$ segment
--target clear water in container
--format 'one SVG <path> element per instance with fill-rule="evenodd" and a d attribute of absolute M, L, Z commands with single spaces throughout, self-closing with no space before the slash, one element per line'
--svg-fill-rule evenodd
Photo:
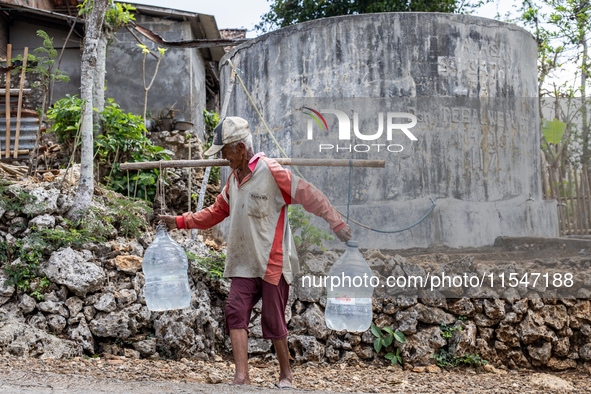
<path fill-rule="evenodd" d="M 325 320 L 328 328 L 336 330 L 346 330 L 350 332 L 364 332 L 371 326 L 373 314 L 372 305 L 373 288 L 370 283 L 372 271 L 360 253 L 358 247 L 358 241 L 348 241 L 346 251 L 333 265 L 329 271 L 327 283 L 327 304 L 325 310 Z M 340 286 L 331 287 L 331 283 L 336 284 L 336 280 L 331 282 L 333 276 L 339 277 Z"/>
<path fill-rule="evenodd" d="M 186 308 L 190 305 L 191 293 L 188 281 L 188 258 L 183 248 L 171 238 L 163 225 L 158 225 L 155 239 L 145 252 L 142 264 L 143 272 L 145 276 L 145 295 L 147 307 L 152 311 L 161 311 Z"/>

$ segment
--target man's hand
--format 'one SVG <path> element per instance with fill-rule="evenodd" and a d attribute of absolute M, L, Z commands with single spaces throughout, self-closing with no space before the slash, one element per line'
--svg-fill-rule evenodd
<path fill-rule="evenodd" d="M 173 230 L 178 228 L 177 225 L 176 217 L 175 216 L 165 215 L 159 215 L 157 216 L 161 219 L 160 220 L 159 224 L 165 224 L 168 231 L 169 230 Z"/>
<path fill-rule="evenodd" d="M 351 239 L 351 228 L 347 223 L 343 228 L 336 233 L 336 236 L 343 242 L 345 242 Z"/>

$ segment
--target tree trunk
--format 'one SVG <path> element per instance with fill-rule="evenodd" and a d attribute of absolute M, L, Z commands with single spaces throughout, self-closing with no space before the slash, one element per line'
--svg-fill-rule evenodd
<path fill-rule="evenodd" d="M 582 49 L 581 85 L 581 97 L 582 125 L 581 131 L 583 135 L 584 145 L 582 163 L 587 165 L 591 157 L 591 154 L 589 145 L 590 133 L 588 121 L 588 107 L 589 103 L 587 102 L 586 93 L 587 77 L 589 72 L 589 68 L 591 65 L 588 58 L 588 46 L 584 26 L 581 27 L 582 35 L 581 39 Z"/>
<path fill-rule="evenodd" d="M 79 185 L 73 206 L 67 214 L 67 217 L 74 220 L 79 218 L 84 215 L 91 203 L 94 192 L 93 159 L 93 126 L 94 122 L 93 113 L 93 79 L 95 67 L 97 66 L 97 61 L 99 42 L 101 36 L 104 17 L 109 1 L 110 0 L 94 0 L 93 8 L 86 25 L 86 31 L 84 40 L 81 70 L 81 98 L 86 103 L 83 108 L 84 114 L 81 127 L 82 146 L 81 153 L 81 171 Z"/>
<path fill-rule="evenodd" d="M 96 110 L 96 114 L 100 114 L 104 110 L 105 96 L 105 85 L 106 63 L 106 59 L 107 47 L 109 39 L 107 32 L 103 32 L 98 42 L 97 55 L 97 61 L 95 70 L 95 74 L 93 78 L 93 106 Z M 94 122 L 97 126 L 94 131 L 94 137 L 102 133 L 102 126 L 100 123 L 100 119 L 97 117 Z"/>

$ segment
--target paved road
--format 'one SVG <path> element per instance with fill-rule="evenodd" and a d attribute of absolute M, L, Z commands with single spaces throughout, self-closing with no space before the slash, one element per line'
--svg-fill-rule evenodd
<path fill-rule="evenodd" d="M 291 390 L 268 389 L 249 386 L 241 386 L 237 387 L 226 384 L 217 384 L 179 383 L 164 381 L 122 381 L 114 379 L 100 378 L 89 376 L 43 372 L 37 372 L 14 370 L 0 372 L 0 393 L 33 393 L 37 394 L 44 393 L 140 393 L 144 394 L 155 393 L 206 393 L 227 394 L 250 393 L 277 393 L 282 391 L 292 393 L 311 393 L 311 391 L 290 389 Z M 315 391 L 312 393 L 334 393 L 323 391 Z"/>

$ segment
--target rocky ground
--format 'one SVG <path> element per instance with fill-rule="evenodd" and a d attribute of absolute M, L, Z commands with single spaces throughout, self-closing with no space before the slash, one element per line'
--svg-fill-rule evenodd
<path fill-rule="evenodd" d="M 245 388 L 233 389 L 227 385 L 231 380 L 234 368 L 231 360 L 218 357 L 212 362 L 189 360 L 130 360 L 123 357 L 99 358 L 75 358 L 67 360 L 21 358 L 13 356 L 0 356 L 0 392 L 40 392 L 62 390 L 81 392 L 194 392 L 244 392 Z M 569 392 L 576 393 L 591 392 L 591 371 L 578 371 L 548 374 L 538 370 L 507 371 L 489 367 L 484 370 L 458 368 L 448 371 L 433 367 L 406 371 L 401 368 L 376 363 L 351 366 L 343 364 L 331 365 L 310 363 L 293 367 L 294 379 L 298 391 L 383 393 L 424 392 L 450 393 L 465 392 L 523 393 L 554 392 Z M 255 359 L 250 361 L 250 372 L 254 388 L 261 393 L 273 388 L 278 378 L 278 367 L 275 361 L 263 363 Z"/>

